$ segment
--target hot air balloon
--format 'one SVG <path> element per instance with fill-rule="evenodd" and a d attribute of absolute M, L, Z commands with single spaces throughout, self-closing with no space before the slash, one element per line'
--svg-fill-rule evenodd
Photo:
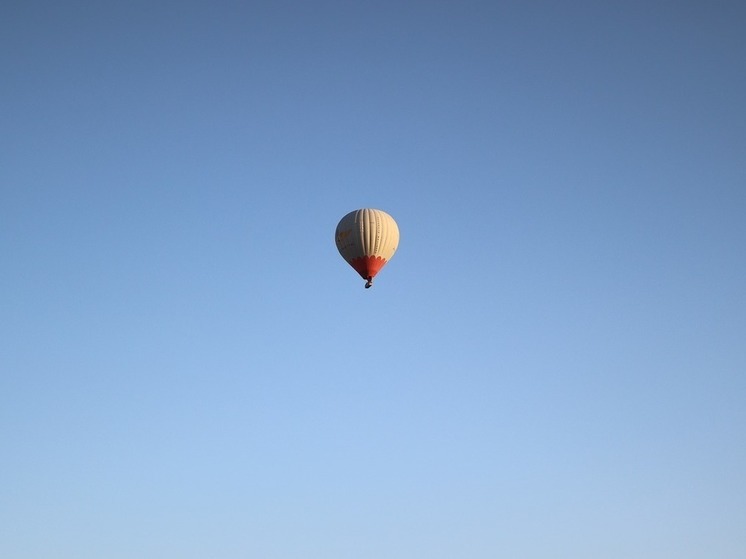
<path fill-rule="evenodd" d="M 365 287 L 370 289 L 374 277 L 393 256 L 398 246 L 399 238 L 399 232 L 397 224 L 389 214 L 380 210 L 367 208 L 353 211 L 344 216 L 337 226 L 335 236 L 336 246 L 342 256 L 366 282 Z"/>

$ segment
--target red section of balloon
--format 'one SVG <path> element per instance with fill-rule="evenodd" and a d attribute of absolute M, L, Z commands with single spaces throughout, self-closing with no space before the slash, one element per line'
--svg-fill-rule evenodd
<path fill-rule="evenodd" d="M 365 279 L 372 278 L 383 268 L 387 261 L 383 258 L 379 256 L 366 256 L 362 257 L 351 259 L 350 265 Z"/>

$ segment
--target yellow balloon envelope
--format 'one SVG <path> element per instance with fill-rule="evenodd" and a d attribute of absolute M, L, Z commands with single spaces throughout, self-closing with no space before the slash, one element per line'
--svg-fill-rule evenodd
<path fill-rule="evenodd" d="M 336 228 L 335 239 L 336 245 L 341 255 L 366 281 L 366 288 L 370 287 L 375 276 L 392 257 L 397 249 L 399 241 L 399 230 L 397 224 L 390 215 L 383 211 L 375 209 L 366 208 L 356 210 L 349 213 L 342 218 Z"/>

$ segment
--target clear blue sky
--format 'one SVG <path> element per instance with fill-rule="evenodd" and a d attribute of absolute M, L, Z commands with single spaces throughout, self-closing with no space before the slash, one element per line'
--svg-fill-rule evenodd
<path fill-rule="evenodd" d="M 210 558 L 313 559 L 629 559 L 743 559 L 746 548 L 746 7 L 738 1 L 568 2 L 60 2 L 6 1 L 0 16 L 0 556 L 15 559 L 199 559 Z M 401 231 L 400 249 L 369 291 L 335 251 L 334 228 L 343 214 L 361 207 L 381 208 L 396 218 Z"/>

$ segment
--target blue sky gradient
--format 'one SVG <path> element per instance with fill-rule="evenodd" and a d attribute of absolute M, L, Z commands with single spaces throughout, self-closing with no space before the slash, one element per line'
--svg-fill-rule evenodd
<path fill-rule="evenodd" d="M 746 554 L 746 70 L 746 10 L 740 2 L 51 2 L 30 0 L 0 8 L 0 252 L 4 261 L 0 282 L 0 556 L 24 559 L 259 557 L 269 559 L 606 558 L 742 559 Z M 400 249 L 369 291 L 336 252 L 333 229 L 344 214 L 360 207 L 382 208 L 398 220 Z"/>

